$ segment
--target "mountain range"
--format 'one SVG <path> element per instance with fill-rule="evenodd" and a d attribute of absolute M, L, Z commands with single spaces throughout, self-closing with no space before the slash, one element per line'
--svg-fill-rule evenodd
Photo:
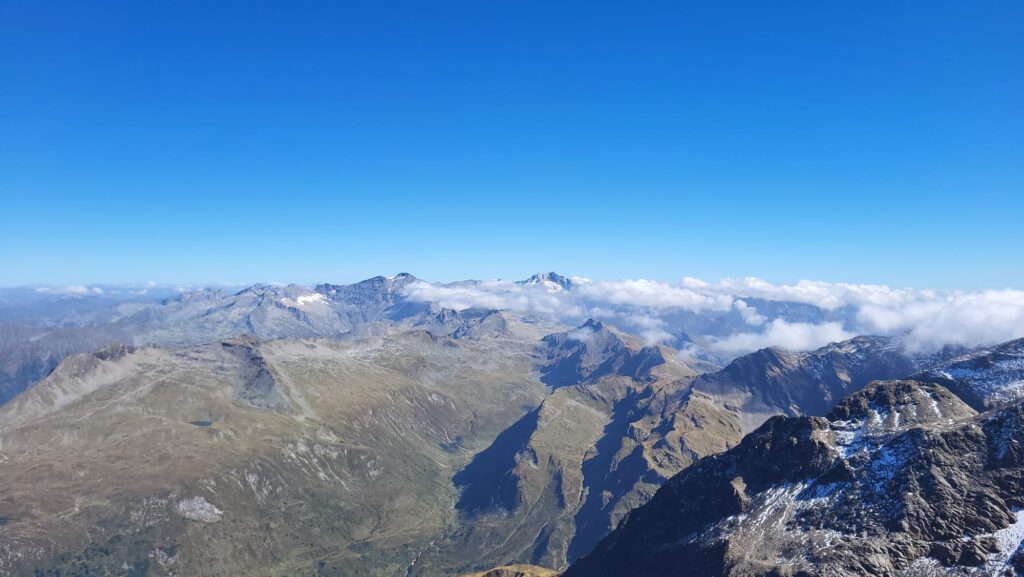
<path fill-rule="evenodd" d="M 631 304 L 583 318 L 526 310 L 422 298 L 425 290 L 469 291 L 478 281 L 437 285 L 403 274 L 346 285 L 258 285 L 230 291 L 216 289 L 46 306 L 50 294 L 1 312 L 14 321 L 0 326 L 6 394 L 0 416 L 0 575 L 464 575 L 677 575 L 682 568 L 705 575 L 945 575 L 1018 571 L 1020 467 L 1016 456 L 1024 385 L 1024 339 L 976 350 L 955 347 L 916 353 L 897 336 L 859 336 L 803 352 L 770 347 L 731 357 L 700 347 L 748 322 L 737 308 L 701 312 L 664 309 L 657 320 L 671 328 L 666 339 L 651 341 Z M 572 279 L 544 272 L 511 286 L 552 297 L 585 289 Z M 758 314 L 827 317 L 838 313 L 795 303 L 756 303 Z"/>
<path fill-rule="evenodd" d="M 216 288 L 175 290 L 164 287 L 77 287 L 73 290 L 38 287 L 34 289 L 0 289 L 0 405 L 45 376 L 68 354 L 87 352 L 116 341 L 134 345 L 181 346 L 204 343 L 245 333 L 264 338 L 356 337 L 385 332 L 396 324 L 401 328 L 430 309 L 485 310 L 501 309 L 531 319 L 574 326 L 591 317 L 684 351 L 689 361 L 703 369 L 717 367 L 737 355 L 713 349 L 713 341 L 750 328 L 750 319 L 816 322 L 852 318 L 850 309 L 831 310 L 797 302 L 744 298 L 738 306 L 730 300 L 710 303 L 659 303 L 656 308 L 621 301 L 614 296 L 593 295 L 587 285 L 548 271 L 511 284 L 515 294 L 472 293 L 473 288 L 492 284 L 474 280 L 443 284 L 426 282 L 404 272 L 391 277 L 380 276 L 347 285 L 323 283 L 312 286 L 259 284 L 235 289 Z"/>

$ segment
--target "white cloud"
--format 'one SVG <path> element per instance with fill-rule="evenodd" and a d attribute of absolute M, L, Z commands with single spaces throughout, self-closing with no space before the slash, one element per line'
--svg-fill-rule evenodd
<path fill-rule="evenodd" d="M 887 307 L 875 305 L 866 305 L 859 310 L 857 318 L 866 331 L 887 334 L 906 334 L 907 346 L 913 350 L 933 350 L 945 344 L 986 345 L 1010 340 L 1024 336 L 1024 291 L 1006 290 L 990 290 L 972 293 L 956 293 L 943 298 L 934 294 L 922 294 L 917 300 L 899 307 Z"/>
<path fill-rule="evenodd" d="M 679 308 L 695 312 L 699 312 L 707 310 L 724 311 L 732 307 L 733 299 L 729 294 L 706 294 L 685 286 L 640 279 L 638 280 L 606 281 L 595 281 L 580 283 L 574 291 L 580 295 L 598 301 L 618 305 L 627 305 L 660 308 Z"/>
<path fill-rule="evenodd" d="M 707 285 L 706 290 L 732 295 L 738 297 L 750 297 L 776 301 L 783 301 L 808 304 L 827 310 L 834 310 L 846 306 L 857 306 L 871 304 L 886 306 L 895 306 L 911 300 L 915 295 L 914 289 L 894 289 L 884 285 L 833 283 L 803 280 L 793 284 L 776 285 L 755 277 L 748 277 L 741 279 L 725 278 L 716 285 Z"/>
<path fill-rule="evenodd" d="M 813 350 L 832 342 L 845 340 L 856 335 L 845 330 L 840 322 L 828 322 L 819 324 L 803 323 L 790 323 L 780 319 L 775 319 L 769 323 L 762 333 L 740 333 L 712 342 L 709 348 L 717 352 L 729 354 L 743 354 L 767 347 L 776 346 L 795 351 Z"/>
<path fill-rule="evenodd" d="M 740 313 L 746 323 L 750 325 L 757 326 L 761 325 L 769 319 L 763 315 L 759 314 L 756 308 L 741 300 L 736 300 L 733 304 L 735 309 Z"/>
<path fill-rule="evenodd" d="M 638 331 L 638 334 L 647 346 L 663 343 L 672 339 L 673 335 L 666 330 L 667 324 L 663 319 L 647 314 L 626 313 L 617 315 L 625 321 L 631 327 Z"/>
<path fill-rule="evenodd" d="M 676 284 L 647 280 L 596 281 L 575 277 L 572 291 L 555 291 L 541 285 L 525 286 L 503 281 L 441 286 L 423 282 L 410 285 L 406 294 L 414 300 L 434 302 L 459 310 L 472 307 L 502 309 L 539 315 L 572 324 L 588 316 L 608 320 L 640 335 L 648 344 L 669 341 L 686 329 L 672 325 L 673 311 L 687 311 L 694 314 L 713 313 L 718 316 L 706 317 L 715 324 L 701 330 L 725 337 L 702 336 L 720 353 L 739 353 L 773 345 L 802 351 L 859 334 L 903 335 L 912 350 L 933 350 L 945 344 L 984 345 L 1024 337 L 1024 292 L 1010 290 L 951 293 L 867 284 L 832 283 L 803 280 L 793 284 L 773 284 L 759 278 L 724 279 L 716 283 L 685 277 Z M 772 307 L 757 308 L 741 298 L 755 298 L 773 302 L 800 303 L 820 308 L 823 321 L 813 323 L 799 313 L 771 313 Z"/>
<path fill-rule="evenodd" d="M 103 294 L 103 289 L 97 286 L 89 287 L 82 285 L 68 285 L 60 287 L 40 287 L 35 289 L 37 293 L 46 294 L 51 294 L 67 296 L 83 296 Z"/>
<path fill-rule="evenodd" d="M 646 346 L 650 346 L 663 343 L 672 339 L 673 335 L 665 330 L 657 329 L 649 329 L 640 331 L 638 336 L 640 336 Z"/>
<path fill-rule="evenodd" d="M 582 326 L 567 333 L 566 336 L 569 340 L 575 340 L 584 343 L 588 343 L 592 341 L 595 333 L 591 327 L 587 326 Z"/>
<path fill-rule="evenodd" d="M 486 281 L 473 285 L 444 286 L 421 282 L 413 283 L 406 287 L 405 295 L 412 300 L 424 302 L 434 302 L 444 307 L 459 310 L 470 308 L 498 309 L 539 314 L 556 318 L 578 317 L 584 314 L 583 309 L 579 307 L 568 293 L 552 291 L 543 285 L 528 285 L 524 286 L 504 281 Z"/>

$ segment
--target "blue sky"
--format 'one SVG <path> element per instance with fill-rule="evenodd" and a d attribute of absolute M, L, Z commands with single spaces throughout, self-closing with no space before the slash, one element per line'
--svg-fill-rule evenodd
<path fill-rule="evenodd" d="M 1024 234 L 1024 4 L 1017 2 L 332 2 L 47 2 L 2 0 L 0 8 L 0 283 L 345 281 L 406 270 L 432 280 L 523 276 L 547 269 L 595 278 L 759 276 L 782 283 L 802 278 L 942 288 L 1024 287 Z"/>

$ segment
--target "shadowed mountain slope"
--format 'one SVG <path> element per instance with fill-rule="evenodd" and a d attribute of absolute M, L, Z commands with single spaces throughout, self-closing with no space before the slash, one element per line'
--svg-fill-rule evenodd
<path fill-rule="evenodd" d="M 123 566 L 146 575 L 291 575 L 316 570 L 329 575 L 404 575 L 424 549 L 452 524 L 456 492 L 447 480 L 472 454 L 542 401 L 546 388 L 531 375 L 534 341 L 508 338 L 455 339 L 411 331 L 353 341 L 236 339 L 174 350 L 124 347 L 68 358 L 53 374 L 0 411 L 0 575 L 75 575 L 122 574 Z"/>

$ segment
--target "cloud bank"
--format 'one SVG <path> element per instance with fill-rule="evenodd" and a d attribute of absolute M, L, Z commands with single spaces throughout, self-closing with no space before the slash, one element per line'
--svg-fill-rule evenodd
<path fill-rule="evenodd" d="M 781 319 L 773 319 L 761 333 L 739 333 L 710 343 L 710 349 L 727 354 L 740 354 L 768 347 L 775 346 L 797 351 L 812 350 L 829 343 L 848 339 L 857 335 L 844 329 L 841 322 L 824 322 L 819 324 L 803 323 L 791 323 Z"/>
<path fill-rule="evenodd" d="M 89 287 L 82 285 L 70 285 L 59 287 L 40 287 L 35 289 L 37 293 L 44 294 L 51 294 L 65 296 L 79 296 L 100 295 L 104 293 L 102 288 L 95 286 Z"/>
<path fill-rule="evenodd" d="M 570 323 L 589 317 L 605 320 L 641 336 L 647 343 L 668 342 L 682 347 L 693 341 L 710 350 L 729 357 L 772 345 L 804 351 L 860 334 L 902 335 L 909 349 L 920 352 L 934 350 L 948 344 L 979 346 L 1024 337 L 1024 291 L 994 290 L 971 292 L 949 292 L 868 284 L 833 283 L 803 280 L 792 284 L 774 284 L 758 278 L 723 279 L 715 283 L 687 277 L 675 283 L 636 279 L 605 282 L 573 277 L 570 290 L 540 284 L 524 285 L 500 280 L 442 285 L 419 282 L 406 288 L 406 297 L 459 310 L 470 308 L 503 309 Z"/>

